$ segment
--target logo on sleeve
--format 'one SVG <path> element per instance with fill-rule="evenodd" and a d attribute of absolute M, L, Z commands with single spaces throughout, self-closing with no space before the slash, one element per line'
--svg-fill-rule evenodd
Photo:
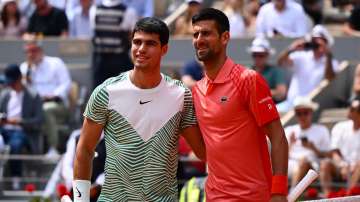
<path fill-rule="evenodd" d="M 77 187 L 75 187 L 78 195 L 76 196 L 80 198 L 81 198 L 82 195 L 80 191 Z"/>

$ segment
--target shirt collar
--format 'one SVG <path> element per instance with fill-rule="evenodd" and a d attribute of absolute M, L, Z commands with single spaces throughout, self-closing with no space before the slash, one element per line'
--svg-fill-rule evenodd
<path fill-rule="evenodd" d="M 232 59 L 231 60 L 228 56 L 224 64 L 219 71 L 215 79 L 213 80 L 211 80 L 205 73 L 206 83 L 223 83 L 228 80 L 228 77 L 233 68 L 235 64 Z"/>

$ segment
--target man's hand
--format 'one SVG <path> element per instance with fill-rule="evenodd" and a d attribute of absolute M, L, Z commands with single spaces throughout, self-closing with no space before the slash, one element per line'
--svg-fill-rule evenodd
<path fill-rule="evenodd" d="M 271 202 L 287 202 L 287 197 L 283 195 L 272 195 L 270 201 Z"/>

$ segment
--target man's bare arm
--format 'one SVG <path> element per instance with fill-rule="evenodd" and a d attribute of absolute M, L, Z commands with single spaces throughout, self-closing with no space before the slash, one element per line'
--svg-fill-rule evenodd
<path fill-rule="evenodd" d="M 185 128 L 182 132 L 182 134 L 185 139 L 192 149 L 197 157 L 202 160 L 205 161 L 206 159 L 206 151 L 205 144 L 202 137 L 201 133 L 197 125 L 195 126 L 193 126 Z"/>
<path fill-rule="evenodd" d="M 97 123 L 87 118 L 85 118 L 83 125 L 82 130 L 79 141 L 77 145 L 75 158 L 74 165 L 74 180 L 90 180 L 92 171 L 92 162 L 96 146 L 101 135 L 103 129 L 103 125 Z"/>
<path fill-rule="evenodd" d="M 283 128 L 279 119 L 278 119 L 269 123 L 264 126 L 264 130 L 267 135 L 268 136 L 271 143 L 271 159 L 272 163 L 273 175 L 287 175 L 288 159 L 288 143 Z"/>

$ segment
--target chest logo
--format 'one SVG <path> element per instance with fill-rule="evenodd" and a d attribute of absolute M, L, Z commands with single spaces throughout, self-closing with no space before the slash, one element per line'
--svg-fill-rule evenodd
<path fill-rule="evenodd" d="M 228 101 L 228 97 L 227 96 L 223 96 L 220 98 L 220 102 L 223 103 L 227 102 Z"/>
<path fill-rule="evenodd" d="M 140 99 L 139 104 L 141 105 L 151 102 L 153 100 L 145 101 L 141 101 Z"/>

